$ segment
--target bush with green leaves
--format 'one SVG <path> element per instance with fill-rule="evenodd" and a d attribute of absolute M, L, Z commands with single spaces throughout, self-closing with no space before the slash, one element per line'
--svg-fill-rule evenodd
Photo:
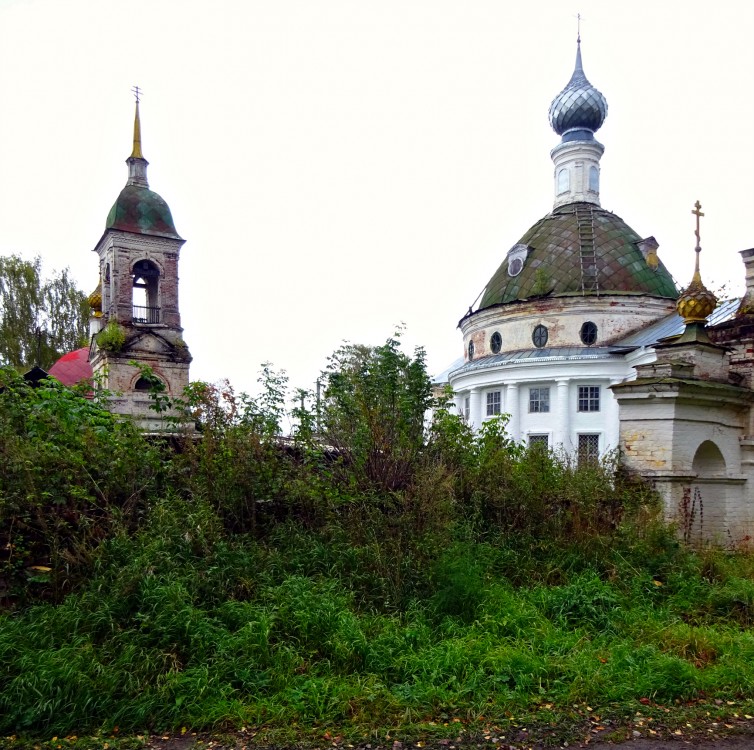
<path fill-rule="evenodd" d="M 113 416 L 87 388 L 69 389 L 53 379 L 43 379 L 35 388 L 9 368 L 0 370 L 0 462 L 4 468 L 0 477 L 0 574 L 13 597 L 34 598 L 34 588 L 58 601 L 88 574 L 96 546 L 122 525 L 129 527 L 136 524 L 160 482 L 161 464 L 159 454 L 130 423 Z"/>
<path fill-rule="evenodd" d="M 95 339 L 98 347 L 104 350 L 115 353 L 120 352 L 126 343 L 127 333 L 125 328 L 117 322 L 116 318 L 111 318 L 104 327 L 96 335 Z"/>
<path fill-rule="evenodd" d="M 323 374 L 325 390 L 320 417 L 324 441 L 337 451 L 340 481 L 352 484 L 357 492 L 390 492 L 403 489 L 410 485 L 425 444 L 425 418 L 433 403 L 431 382 L 426 370 L 424 349 L 417 348 L 412 359 L 400 349 L 400 335 L 396 334 L 379 347 L 373 347 L 345 344 L 330 357 L 328 366 Z"/>
<path fill-rule="evenodd" d="M 262 533 L 279 515 L 286 516 L 285 491 L 291 472 L 291 459 L 279 440 L 287 390 L 287 377 L 265 364 L 259 378 L 261 392 L 256 398 L 236 391 L 227 381 L 214 385 L 202 382 L 191 383 L 177 406 L 196 423 L 199 435 L 187 434 L 180 451 L 170 463 L 175 488 L 190 496 L 206 500 L 213 505 L 231 530 L 238 533 Z"/>

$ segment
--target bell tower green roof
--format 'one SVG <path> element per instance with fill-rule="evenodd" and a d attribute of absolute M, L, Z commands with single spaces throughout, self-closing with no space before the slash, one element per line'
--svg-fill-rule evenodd
<path fill-rule="evenodd" d="M 149 188 L 147 173 L 148 162 L 143 156 L 141 142 L 141 133 L 138 90 L 137 91 L 132 152 L 126 161 L 129 168 L 129 175 L 127 183 L 109 212 L 106 222 L 106 230 L 110 229 L 142 234 L 181 239 L 177 232 L 169 207 L 163 198 Z"/>
<path fill-rule="evenodd" d="M 108 215 L 106 223 L 106 229 L 110 229 L 149 235 L 154 235 L 179 239 L 170 210 L 166 202 L 156 193 L 145 187 L 137 185 L 127 185 L 121 192 Z"/>

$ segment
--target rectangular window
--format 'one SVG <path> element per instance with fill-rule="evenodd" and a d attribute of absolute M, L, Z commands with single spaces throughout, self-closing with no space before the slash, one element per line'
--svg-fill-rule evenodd
<path fill-rule="evenodd" d="M 493 391 L 486 394 L 486 415 L 491 416 L 496 415 L 501 413 L 501 391 Z"/>
<path fill-rule="evenodd" d="M 463 416 L 468 422 L 470 415 L 470 397 L 466 396 L 464 400 Z"/>
<path fill-rule="evenodd" d="M 600 386 L 578 386 L 578 412 L 596 412 L 600 411 Z"/>
<path fill-rule="evenodd" d="M 541 447 L 545 449 L 549 449 L 549 436 L 546 434 L 531 434 L 528 439 L 528 443 L 530 448 L 537 447 Z"/>
<path fill-rule="evenodd" d="M 529 388 L 529 412 L 550 412 L 550 387 L 542 387 L 540 388 Z"/>
<path fill-rule="evenodd" d="M 578 434 L 578 465 L 582 466 L 595 463 L 599 460 L 599 434 Z"/>

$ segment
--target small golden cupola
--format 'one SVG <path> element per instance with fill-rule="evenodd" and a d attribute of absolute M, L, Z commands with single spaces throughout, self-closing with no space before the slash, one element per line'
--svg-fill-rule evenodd
<path fill-rule="evenodd" d="M 94 291 L 88 296 L 88 302 L 93 315 L 98 318 L 102 317 L 102 285 L 100 281 Z"/>
<path fill-rule="evenodd" d="M 705 215 L 701 212 L 701 205 L 698 199 L 692 212 L 696 217 L 696 227 L 695 232 L 696 242 L 695 251 L 696 255 L 695 270 L 692 280 L 689 285 L 681 294 L 677 302 L 677 311 L 683 317 L 687 327 L 703 328 L 706 320 L 714 310 L 717 304 L 717 297 L 705 287 L 701 279 L 699 257 L 701 252 L 700 235 L 700 217 Z"/>

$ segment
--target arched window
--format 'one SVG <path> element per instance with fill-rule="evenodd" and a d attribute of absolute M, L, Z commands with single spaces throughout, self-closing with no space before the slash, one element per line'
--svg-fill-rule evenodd
<path fill-rule="evenodd" d="M 134 389 L 137 391 L 148 392 L 152 387 L 152 383 L 146 378 L 142 376 L 135 382 Z"/>
<path fill-rule="evenodd" d="M 557 188 L 558 194 L 560 194 L 568 192 L 570 188 L 570 184 L 569 173 L 568 169 L 564 168 L 559 170 L 557 178 Z"/>
<path fill-rule="evenodd" d="M 140 260 L 133 266 L 133 322 L 138 323 L 147 323 L 151 324 L 160 322 L 159 291 L 159 283 L 160 273 L 158 267 L 152 262 L 148 260 Z"/>
<path fill-rule="evenodd" d="M 469 361 L 473 360 L 475 351 L 475 349 L 473 341 L 469 341 L 468 346 L 468 357 Z"/>

